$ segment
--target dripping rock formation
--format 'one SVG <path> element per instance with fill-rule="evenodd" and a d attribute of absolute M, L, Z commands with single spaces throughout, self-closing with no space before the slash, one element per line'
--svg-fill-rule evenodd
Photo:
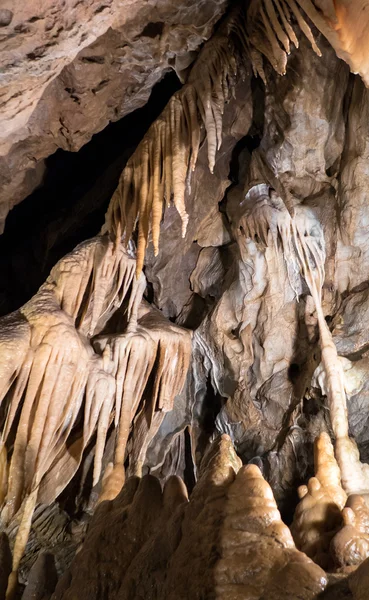
<path fill-rule="evenodd" d="M 176 0 L 120 2 L 116 0 L 2 1 L 0 8 L 0 522 L 0 600 L 232 600 L 369 600 L 369 169 L 369 2 L 365 0 Z"/>

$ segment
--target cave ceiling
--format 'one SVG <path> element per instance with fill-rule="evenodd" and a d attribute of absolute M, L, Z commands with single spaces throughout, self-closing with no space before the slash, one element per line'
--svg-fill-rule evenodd
<path fill-rule="evenodd" d="M 369 600 L 369 3 L 365 0 L 252 0 L 243 3 L 218 0 L 31 0 L 2 0 L 0 7 L 0 513 L 0 600 L 283 600 Z"/>

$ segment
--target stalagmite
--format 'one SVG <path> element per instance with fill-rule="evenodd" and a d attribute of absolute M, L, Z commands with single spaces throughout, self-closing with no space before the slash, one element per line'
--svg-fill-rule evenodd
<path fill-rule="evenodd" d="M 309 274 L 307 249 L 305 245 L 304 253 L 305 257 L 301 260 L 305 264 L 304 271 L 304 276 L 314 300 L 320 332 L 321 361 L 324 383 L 321 388 L 326 392 L 333 432 L 335 436 L 335 453 L 341 472 L 342 486 L 348 495 L 357 494 L 367 497 L 369 493 L 369 465 L 360 461 L 359 451 L 354 441 L 349 436 L 343 365 L 339 359 L 336 347 L 333 341 L 331 333 L 324 317 L 321 302 L 321 291 L 325 278 L 320 274 L 317 282 L 313 274 Z M 305 243 L 300 235 L 301 248 L 304 248 Z"/>
<path fill-rule="evenodd" d="M 229 436 L 223 435 L 208 447 L 201 462 L 198 481 L 190 497 L 190 501 L 185 511 L 181 525 L 181 537 L 178 545 L 168 565 L 168 576 L 164 584 L 161 596 L 170 600 L 177 598 L 212 597 L 218 597 L 215 588 L 215 566 L 219 559 L 221 533 L 220 528 L 223 518 L 228 488 L 233 481 L 242 464 L 234 449 Z M 204 570 L 204 565 L 209 565 L 208 569 Z"/>
<path fill-rule="evenodd" d="M 359 462 L 367 457 L 368 435 L 368 285 L 369 243 L 366 228 L 368 141 L 364 109 L 369 98 L 360 79 L 353 84 L 348 67 L 338 61 L 333 49 L 369 85 L 368 0 L 257 0 L 235 3 L 228 12 L 222 0 L 204 10 L 207 23 L 198 30 L 193 18 L 194 2 L 184 5 L 186 40 L 175 22 L 175 5 L 145 6 L 114 17 L 119 2 L 75 2 L 71 10 L 95 11 L 106 30 L 94 43 L 81 32 L 78 42 L 70 41 L 69 8 L 61 26 L 54 15 L 61 9 L 46 0 L 34 15 L 32 1 L 23 11 L 0 9 L 1 44 L 6 44 L 5 60 L 11 72 L 29 72 L 31 88 L 35 73 L 49 67 L 49 44 L 60 59 L 60 75 L 52 71 L 43 95 L 45 110 L 57 89 L 61 111 L 48 126 L 54 140 L 42 155 L 36 155 L 39 113 L 35 106 L 34 121 L 25 120 L 18 136 L 0 147 L 0 184 L 28 188 L 34 172 L 14 173 L 12 158 L 21 152 L 32 167 L 58 146 L 74 150 L 102 125 L 106 115 L 87 130 L 75 130 L 104 98 L 110 121 L 124 113 L 111 89 L 110 72 L 132 81 L 126 98 L 131 110 L 143 104 L 159 75 L 174 68 L 183 83 L 147 131 L 146 117 L 136 133 L 133 154 L 124 144 L 112 172 L 126 162 L 100 233 L 59 260 L 37 294 L 0 323 L 0 520 L 13 548 L 12 568 L 5 535 L 1 566 L 0 600 L 23 596 L 50 600 L 55 576 L 47 587 L 48 561 L 42 551 L 53 551 L 60 582 L 52 600 L 161 600 L 213 598 L 217 600 L 317 600 L 327 585 L 326 569 L 343 578 L 369 556 L 369 465 Z M 35 210 L 36 232 L 31 221 L 16 227 L 16 253 L 0 267 L 10 280 L 24 269 L 21 255 L 31 248 L 45 266 L 71 242 L 80 217 L 101 208 L 110 182 L 103 179 L 96 187 L 105 188 L 98 202 L 92 189 L 77 207 L 76 222 L 68 214 L 54 246 L 55 227 Z M 25 102 L 31 107 L 32 88 L 23 96 L 10 86 L 0 93 L 1 105 L 20 102 L 15 118 L 23 120 Z M 280 518 L 294 503 L 296 485 L 310 474 L 310 451 L 313 438 L 315 473 L 298 491 L 300 499 L 290 530 Z M 26 288 L 9 299 L 1 286 L 0 309 L 20 305 Z M 339 353 L 359 372 L 349 391 Z M 214 14 L 224 14 L 207 43 L 199 51 L 199 31 L 206 41 L 214 27 Z M 356 327 L 347 323 L 350 303 L 359 307 Z M 27 67 L 11 49 L 26 46 Z M 89 74 L 86 86 L 78 78 L 84 67 Z M 138 66 L 146 51 L 153 63 Z M 170 77 L 161 88 L 170 97 Z M 332 333 L 324 316 L 332 315 Z"/>
<path fill-rule="evenodd" d="M 296 509 L 291 527 L 291 531 L 297 546 L 322 567 L 329 570 L 339 569 L 356 566 L 365 560 L 369 555 L 369 510 L 361 496 L 353 495 L 347 497 L 340 483 L 340 470 L 334 457 L 332 444 L 327 433 L 322 433 L 315 441 L 314 451 L 315 461 L 315 477 L 310 479 L 307 486 L 302 486 L 298 489 L 300 501 Z"/>
<path fill-rule="evenodd" d="M 98 500 L 97 505 L 106 500 L 113 500 L 120 492 L 124 484 L 125 480 L 125 470 L 123 464 L 116 463 L 115 466 L 111 461 L 106 468 L 102 480 L 102 486 L 100 494 Z"/>
<path fill-rule="evenodd" d="M 304 552 L 318 564 L 324 568 L 330 567 L 329 549 L 331 540 L 343 522 L 341 512 L 346 502 L 347 497 L 340 484 L 340 471 L 334 456 L 333 447 L 328 434 L 324 432 L 315 440 L 314 449 L 315 477 L 310 479 L 307 486 L 301 486 L 298 491 L 300 500 L 295 512 L 291 530 L 293 537 L 298 548 Z"/>
<path fill-rule="evenodd" d="M 351 495 L 348 499 L 345 507 L 342 512 L 343 520 L 343 527 L 333 538 L 330 544 L 330 552 L 336 565 L 340 568 L 357 566 L 369 557 L 369 510 L 362 497 L 355 495 Z"/>
<path fill-rule="evenodd" d="M 329 436 L 326 432 L 322 432 L 316 439 L 314 443 L 314 458 L 315 476 L 319 481 L 322 487 L 324 487 L 325 493 L 329 494 L 333 501 L 341 510 L 345 505 L 347 498 L 347 496 L 341 485 L 341 475 L 339 467 L 335 458 L 333 446 Z"/>
<path fill-rule="evenodd" d="M 288 528 L 282 521 L 271 489 L 255 465 L 242 466 L 228 436 L 224 435 L 212 443 L 205 454 L 196 486 L 188 499 L 185 484 L 177 477 L 169 477 L 162 490 L 154 477 L 145 476 L 132 494 L 132 480 L 128 480 L 118 498 L 100 506 L 93 517 L 85 543 L 72 564 L 70 585 L 61 600 L 84 599 L 97 600 L 102 592 L 108 600 L 130 600 L 135 597 L 166 600 L 211 597 L 219 600 L 249 598 L 255 600 L 278 600 L 282 598 L 312 600 L 326 587 L 327 575 L 305 555 L 297 550 Z M 104 553 L 106 565 L 101 565 L 100 552 Z M 98 575 L 102 568 L 105 576 L 102 582 Z"/>
<path fill-rule="evenodd" d="M 327 584 L 325 573 L 304 555 L 296 550 L 290 531 L 282 521 L 270 487 L 256 465 L 248 465 L 241 468 L 227 493 L 227 501 L 224 512 L 225 516 L 221 538 L 222 555 L 216 567 L 216 582 L 217 598 L 255 598 L 276 600 L 283 597 L 313 599 Z"/>

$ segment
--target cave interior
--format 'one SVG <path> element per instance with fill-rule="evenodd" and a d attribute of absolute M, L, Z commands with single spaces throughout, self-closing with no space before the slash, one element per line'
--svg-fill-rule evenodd
<path fill-rule="evenodd" d="M 0 17 L 0 600 L 369 600 L 369 0 L 41 0 L 1 0 Z"/>

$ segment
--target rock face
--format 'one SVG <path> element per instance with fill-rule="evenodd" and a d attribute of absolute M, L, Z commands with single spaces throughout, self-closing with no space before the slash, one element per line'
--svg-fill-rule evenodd
<path fill-rule="evenodd" d="M 2 124 L 0 138 L 0 226 L 2 230 L 8 211 L 41 183 L 44 170 L 44 159 L 59 148 L 76 151 L 111 121 L 115 121 L 145 103 L 153 86 L 169 68 L 175 68 L 182 74 L 193 60 L 199 47 L 211 34 L 215 24 L 225 9 L 225 2 L 148 2 L 120 2 L 116 0 L 53 1 L 47 0 L 23 3 L 16 0 L 8 0 L 2 3 L 0 18 L 1 83 L 0 114 Z"/>

